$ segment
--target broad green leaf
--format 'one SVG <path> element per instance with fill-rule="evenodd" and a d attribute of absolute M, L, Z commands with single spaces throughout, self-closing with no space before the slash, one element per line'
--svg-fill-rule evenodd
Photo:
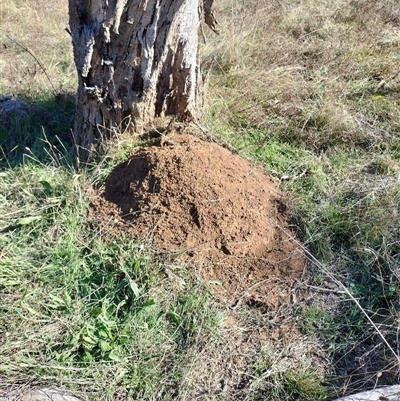
<path fill-rule="evenodd" d="M 108 333 L 104 330 L 100 330 L 99 332 L 99 336 L 104 339 L 105 338 L 109 338 L 109 333 Z"/>
<path fill-rule="evenodd" d="M 168 319 L 171 319 L 169 320 L 173 322 L 171 323 L 177 324 L 178 326 L 180 317 L 177 313 L 173 312 L 168 312 L 166 315 Z"/>
<path fill-rule="evenodd" d="M 115 321 L 108 319 L 103 313 L 98 316 L 98 320 L 102 323 L 107 330 L 112 327 L 115 326 Z"/>
<path fill-rule="evenodd" d="M 38 221 L 43 217 L 41 216 L 31 216 L 23 218 L 22 218 L 17 221 L 17 224 L 20 225 L 28 225 L 36 221 Z"/>
<path fill-rule="evenodd" d="M 69 352 L 68 352 L 64 354 L 61 354 L 58 358 L 60 361 L 65 362 L 71 357 L 71 353 Z"/>
<path fill-rule="evenodd" d="M 46 191 L 51 192 L 53 188 L 52 187 L 50 183 L 47 181 L 43 180 L 39 182 L 41 183 L 39 184 L 43 184 L 42 185 Z"/>
<path fill-rule="evenodd" d="M 140 308 L 144 308 L 149 307 L 155 305 L 155 301 L 154 299 L 150 299 L 140 305 Z"/>
<path fill-rule="evenodd" d="M 109 354 L 108 356 L 110 360 L 116 361 L 121 363 L 122 359 L 118 354 L 116 350 L 112 350 Z"/>
<path fill-rule="evenodd" d="M 88 336 L 82 336 L 82 340 L 88 344 L 95 345 L 97 344 L 98 340 L 99 339 L 94 339 Z"/>
<path fill-rule="evenodd" d="M 91 316 L 96 317 L 98 317 L 102 312 L 102 308 L 98 307 L 95 308 L 91 310 L 93 311 L 90 312 Z"/>
<path fill-rule="evenodd" d="M 107 352 L 111 350 L 112 348 L 110 344 L 107 341 L 101 340 L 98 342 L 100 343 L 100 347 L 103 352 Z"/>
<path fill-rule="evenodd" d="M 79 343 L 80 337 L 80 333 L 75 333 L 69 342 L 69 345 L 75 346 Z"/>
<path fill-rule="evenodd" d="M 20 284 L 20 282 L 16 280 L 10 279 L 6 279 L 0 278 L 0 285 L 5 286 L 3 287 L 11 286 L 15 286 Z"/>
<path fill-rule="evenodd" d="M 64 300 L 63 299 L 51 294 L 49 296 L 52 302 L 47 305 L 51 308 L 54 308 L 65 307 L 66 305 Z"/>
<path fill-rule="evenodd" d="M 135 297 L 139 297 L 139 288 L 134 280 L 130 279 L 129 280 L 129 284 L 132 291 L 134 293 Z"/>

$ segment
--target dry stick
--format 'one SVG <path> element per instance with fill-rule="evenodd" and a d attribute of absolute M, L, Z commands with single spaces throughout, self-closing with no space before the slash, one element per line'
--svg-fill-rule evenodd
<path fill-rule="evenodd" d="M 57 93 L 57 91 L 52 82 L 44 66 L 32 50 L 27 47 L 25 47 L 21 44 L 15 40 L 10 37 L 11 36 L 6 35 L 7 38 L 13 42 L 18 46 L 31 55 L 38 64 L 43 71 L 46 76 L 46 77 L 54 91 L 54 93 Z"/>
<path fill-rule="evenodd" d="M 338 285 L 342 288 L 345 294 L 347 294 L 365 316 L 380 337 L 387 346 L 390 351 L 396 359 L 400 366 L 400 356 L 396 354 L 396 353 L 390 345 L 379 329 L 357 300 L 351 293 L 344 284 L 337 279 L 333 274 L 326 269 L 324 265 L 320 262 L 298 241 L 289 233 L 283 228 L 279 224 L 275 223 L 275 225 L 283 231 L 288 237 L 299 245 L 310 259 L 331 279 Z"/>
<path fill-rule="evenodd" d="M 398 72 L 393 75 L 393 76 L 388 79 L 389 82 L 395 79 L 395 77 L 396 79 L 399 74 L 400 76 L 400 69 Z"/>
<path fill-rule="evenodd" d="M 237 149 L 232 146 L 226 142 L 216 137 L 209 131 L 201 125 L 195 121 L 194 120 L 193 124 L 198 127 L 203 134 L 210 140 L 215 143 L 229 150 L 233 153 L 237 154 L 238 153 Z"/>

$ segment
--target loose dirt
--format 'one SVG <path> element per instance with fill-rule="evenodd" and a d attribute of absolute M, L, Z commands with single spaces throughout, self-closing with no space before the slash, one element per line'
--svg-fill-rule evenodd
<path fill-rule="evenodd" d="M 305 259 L 302 251 L 294 240 L 289 228 L 281 201 L 281 194 L 275 182 L 257 166 L 220 146 L 189 135 L 178 135 L 158 141 L 157 145 L 141 148 L 133 153 L 127 161 L 117 166 L 109 176 L 99 196 L 93 199 L 93 211 L 96 217 L 112 231 L 123 231 L 132 237 L 151 239 L 155 248 L 160 251 L 174 252 L 182 259 L 193 263 L 206 281 L 210 283 L 215 294 L 235 304 L 243 303 L 265 310 L 278 307 L 291 301 L 295 284 L 303 273 Z"/>

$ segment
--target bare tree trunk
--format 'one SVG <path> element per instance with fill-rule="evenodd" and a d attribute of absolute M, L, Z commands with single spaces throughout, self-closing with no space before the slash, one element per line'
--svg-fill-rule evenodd
<path fill-rule="evenodd" d="M 149 124 L 156 116 L 175 115 L 182 119 L 189 118 L 197 118 L 202 104 L 202 82 L 198 61 L 198 31 L 202 6 L 199 0 L 69 0 L 70 27 L 73 40 L 74 54 L 79 79 L 77 98 L 77 107 L 74 134 L 76 142 L 85 155 L 89 154 L 104 138 L 111 137 L 116 130 L 132 125 L 138 131 Z M 207 23 L 215 29 L 215 21 L 211 12 L 212 0 L 204 0 L 204 10 Z"/>

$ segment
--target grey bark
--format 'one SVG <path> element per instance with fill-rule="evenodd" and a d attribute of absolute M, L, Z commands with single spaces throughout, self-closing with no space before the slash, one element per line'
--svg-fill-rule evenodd
<path fill-rule="evenodd" d="M 140 131 L 151 123 L 156 116 L 175 115 L 181 119 L 198 118 L 202 103 L 202 82 L 198 59 L 198 29 L 200 22 L 200 13 L 204 14 L 205 21 L 215 30 L 215 21 L 212 11 L 212 0 L 69 0 L 70 29 L 73 41 L 74 55 L 78 76 L 77 106 L 74 133 L 75 141 L 84 154 L 90 153 L 104 139 L 127 127 Z"/>
<path fill-rule="evenodd" d="M 400 385 L 394 385 L 392 386 L 384 387 L 355 394 L 339 398 L 334 401 L 400 401 Z"/>

